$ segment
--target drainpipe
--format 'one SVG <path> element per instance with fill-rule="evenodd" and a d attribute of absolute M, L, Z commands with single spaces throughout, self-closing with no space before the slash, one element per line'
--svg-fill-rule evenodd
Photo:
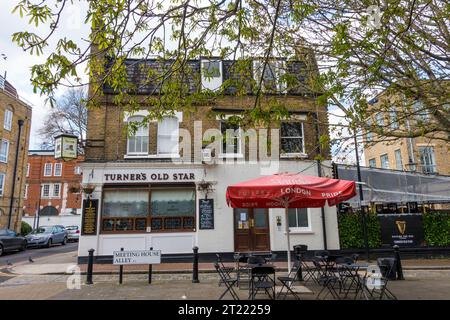
<path fill-rule="evenodd" d="M 317 142 L 316 155 L 319 156 L 321 155 L 320 134 L 318 121 L 318 116 L 317 112 L 312 113 L 312 114 L 315 121 L 316 133 Z M 322 229 L 323 238 L 324 250 L 327 250 L 327 241 L 326 224 L 326 220 L 324 207 L 321 207 Z M 320 177 L 322 176 L 322 172 L 321 163 L 320 159 L 317 159 L 318 176 Z"/>
<path fill-rule="evenodd" d="M 10 199 L 10 203 L 8 221 L 8 229 L 12 228 L 11 227 L 12 212 L 14 201 L 15 188 L 16 184 L 17 168 L 19 155 L 19 151 L 21 135 L 22 127 L 24 123 L 24 120 L 20 119 L 18 121 L 19 128 L 16 148 L 15 161 L 13 174 L 12 185 L 12 190 Z"/>

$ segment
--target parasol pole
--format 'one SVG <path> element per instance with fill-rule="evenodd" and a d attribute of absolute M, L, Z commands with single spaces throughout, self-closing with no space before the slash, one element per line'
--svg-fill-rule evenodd
<path fill-rule="evenodd" d="M 287 252 L 288 270 L 288 274 L 290 274 L 291 270 L 291 264 L 290 245 L 290 239 L 289 224 L 288 213 L 288 209 L 289 205 L 287 201 L 286 200 L 285 207 L 285 219 L 287 239 Z"/>

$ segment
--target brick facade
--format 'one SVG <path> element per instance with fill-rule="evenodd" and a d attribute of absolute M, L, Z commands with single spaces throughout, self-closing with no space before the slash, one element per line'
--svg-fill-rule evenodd
<path fill-rule="evenodd" d="M 82 176 L 80 171 L 75 172 L 83 160 L 83 156 L 79 156 L 77 160 L 65 161 L 55 159 L 53 151 L 29 151 L 28 160 L 28 174 L 26 179 L 27 187 L 26 198 L 24 202 L 24 214 L 30 216 L 35 216 L 40 202 L 41 215 L 45 215 L 49 207 L 55 208 L 58 215 L 63 214 L 79 214 L 81 208 L 82 198 L 80 185 Z M 41 186 L 49 185 L 49 194 L 48 196 L 41 193 Z M 45 169 L 46 163 L 51 170 L 50 175 L 46 176 Z M 61 164 L 61 176 L 56 170 L 56 164 Z M 59 185 L 58 195 L 54 195 L 55 189 L 54 185 Z"/>
<path fill-rule="evenodd" d="M 18 98 L 16 90 L 6 81 L 4 87 L 0 88 L 0 141 L 6 140 L 9 145 L 6 162 L 0 160 L 0 174 L 4 174 L 3 191 L 0 195 L 0 228 L 7 228 L 9 224 L 10 230 L 20 231 L 21 225 L 21 209 L 23 206 L 23 195 L 25 187 L 25 179 L 27 160 L 27 152 L 29 144 L 30 129 L 32 112 L 31 107 Z M 12 112 L 11 130 L 5 129 L 5 114 L 8 110 Z M 18 140 L 19 134 L 19 119 L 24 121 L 21 130 L 20 137 L 20 141 Z M 18 152 L 16 175 L 15 181 L 13 181 L 15 162 Z M 11 199 L 13 200 L 11 207 Z"/>

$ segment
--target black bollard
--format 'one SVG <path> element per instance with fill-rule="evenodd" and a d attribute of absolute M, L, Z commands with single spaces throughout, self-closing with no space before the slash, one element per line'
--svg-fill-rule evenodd
<path fill-rule="evenodd" d="M 88 250 L 89 255 L 88 258 L 87 277 L 86 284 L 93 284 L 92 278 L 93 274 L 93 254 L 95 250 L 93 249 L 89 249 L 91 250 Z"/>
<path fill-rule="evenodd" d="M 200 249 L 196 246 L 194 247 L 193 248 L 193 276 L 192 283 L 199 283 L 198 276 L 198 249 Z"/>
<path fill-rule="evenodd" d="M 397 280 L 404 280 L 403 272 L 401 262 L 400 254 L 399 250 L 399 246 L 397 245 L 395 245 L 393 246 L 395 255 L 397 271 Z"/>
<path fill-rule="evenodd" d="M 119 270 L 119 284 L 122 284 L 123 276 L 123 265 L 120 265 Z M 124 247 L 123 249 L 122 247 L 120 251 L 124 251 Z"/>
<path fill-rule="evenodd" d="M 149 270 L 148 279 L 148 283 L 151 284 L 152 282 L 152 264 L 149 264 Z M 150 247 L 150 250 L 153 250 L 153 247 Z"/>

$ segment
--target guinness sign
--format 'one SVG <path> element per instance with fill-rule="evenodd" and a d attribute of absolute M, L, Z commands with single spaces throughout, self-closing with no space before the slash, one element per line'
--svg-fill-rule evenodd
<path fill-rule="evenodd" d="M 381 229 L 381 239 L 383 244 L 396 245 L 401 247 L 412 246 L 419 246 L 423 245 L 424 238 L 423 233 L 423 229 L 422 214 L 383 214 L 378 216 L 380 221 Z"/>

